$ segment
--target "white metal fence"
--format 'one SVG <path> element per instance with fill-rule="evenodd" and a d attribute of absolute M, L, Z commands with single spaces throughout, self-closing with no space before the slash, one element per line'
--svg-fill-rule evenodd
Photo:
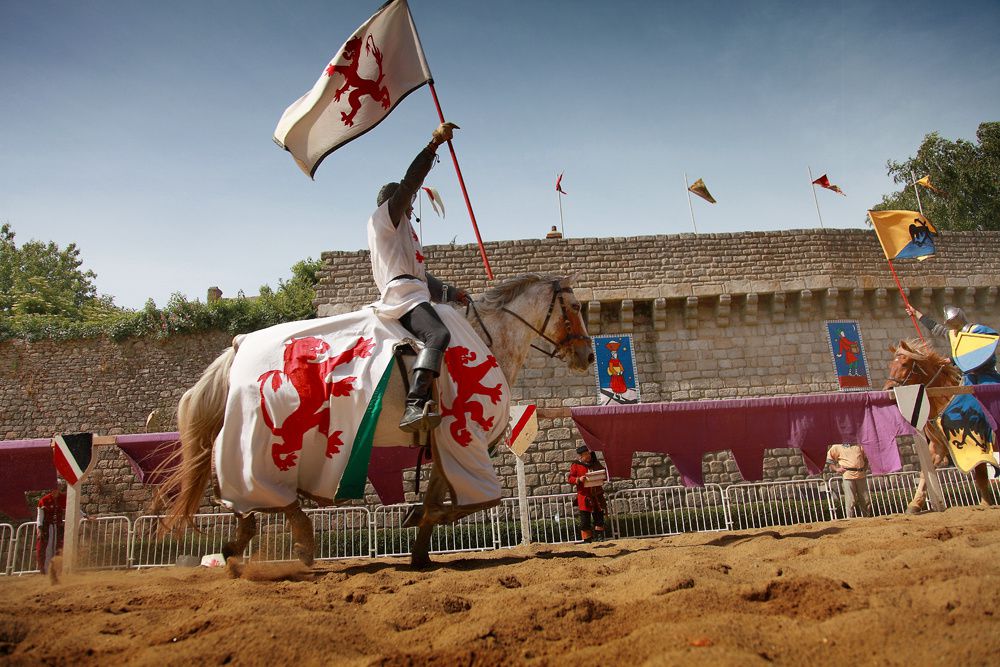
<path fill-rule="evenodd" d="M 7 575 L 11 572 L 11 565 L 14 543 L 14 528 L 12 524 L 4 523 L 0 525 L 0 576 Z"/>
<path fill-rule="evenodd" d="M 608 494 L 608 526 L 615 537 L 665 536 L 686 532 L 737 530 L 829 521 L 844 517 L 842 477 L 704 487 L 661 487 L 626 489 Z M 182 556 L 199 563 L 202 556 L 220 552 L 235 530 L 236 522 L 232 514 L 196 514 L 193 526 L 178 537 L 161 535 L 159 516 L 141 516 L 132 521 L 122 516 L 87 518 L 80 524 L 78 567 L 85 569 L 134 568 L 173 566 Z M 528 531 L 531 542 L 568 543 L 580 541 L 575 493 L 527 497 L 527 525 L 523 525 L 518 498 L 506 498 L 496 507 L 472 514 L 451 525 L 436 527 L 431 538 L 432 553 L 467 552 L 508 548 L 522 543 Z M 401 527 L 413 505 L 307 509 L 316 538 L 316 556 L 318 560 L 409 555 L 417 530 Z M 35 522 L 18 525 L 0 524 L 0 574 L 24 574 L 37 572 L 35 552 Z M 866 478 L 874 515 L 903 514 L 915 491 L 918 473 L 904 472 Z M 292 560 L 292 539 L 282 513 L 259 515 L 257 535 L 243 555 L 254 560 Z M 980 500 L 970 477 L 954 468 L 938 469 L 948 506 L 975 505 Z M 1000 480 L 990 482 L 995 503 L 1000 501 Z"/>
<path fill-rule="evenodd" d="M 835 518 L 829 499 L 829 492 L 825 480 L 818 479 L 792 481 L 739 484 L 728 486 L 724 492 L 733 530 L 829 521 Z"/>
<path fill-rule="evenodd" d="M 633 537 L 662 536 L 690 532 L 720 531 L 729 529 L 729 517 L 722 486 L 710 484 L 703 487 L 659 487 L 622 490 L 609 495 L 608 507 L 615 537 Z"/>

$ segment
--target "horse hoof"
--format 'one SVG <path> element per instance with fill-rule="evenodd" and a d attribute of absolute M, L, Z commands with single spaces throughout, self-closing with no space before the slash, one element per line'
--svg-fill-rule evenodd
<path fill-rule="evenodd" d="M 411 565 L 410 563 L 412 569 L 425 569 L 429 567 L 433 564 L 429 556 L 425 555 L 421 556 L 413 555 L 411 558 Z"/>
<path fill-rule="evenodd" d="M 228 559 L 238 557 L 240 554 L 236 550 L 232 542 L 230 542 L 223 545 L 222 550 L 223 560 L 228 562 Z"/>
<path fill-rule="evenodd" d="M 315 561 L 313 549 L 308 549 L 300 544 L 296 543 L 293 548 L 293 554 L 307 567 L 311 567 Z"/>
<path fill-rule="evenodd" d="M 916 515 L 921 513 L 922 508 L 916 506 L 908 505 L 905 513 L 908 515 Z"/>

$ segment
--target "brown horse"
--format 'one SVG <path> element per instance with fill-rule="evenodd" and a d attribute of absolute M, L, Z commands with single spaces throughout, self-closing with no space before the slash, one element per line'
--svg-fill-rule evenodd
<path fill-rule="evenodd" d="M 502 282 L 474 300 L 475 306 L 468 309 L 466 316 L 494 355 L 479 367 L 500 369 L 509 384 L 513 386 L 537 336 L 548 341 L 552 349 L 546 353 L 561 360 L 572 370 L 585 373 L 594 359 L 592 347 L 572 285 L 575 277 L 528 274 Z M 178 423 L 181 436 L 180 463 L 172 476 L 161 488 L 161 498 L 167 499 L 169 510 L 165 522 L 167 528 L 180 529 L 189 523 L 201 504 L 204 491 L 212 476 L 213 449 L 218 448 L 225 455 L 227 444 L 224 438 L 216 439 L 223 428 L 233 360 L 242 348 L 234 345 L 213 362 L 195 385 L 184 394 L 178 407 Z M 427 564 L 431 532 L 435 524 L 452 522 L 475 510 L 457 506 L 448 500 L 450 484 L 437 462 L 433 467 L 423 505 L 423 513 L 414 515 L 412 524 L 420 527 L 412 550 L 414 566 Z M 294 553 L 307 565 L 312 563 L 314 555 L 313 528 L 296 500 L 290 505 L 266 510 L 284 512 L 295 542 Z M 254 511 L 239 514 L 236 535 L 222 550 L 226 558 L 241 554 L 258 530 Z M 394 396 L 391 382 L 377 429 L 393 429 L 395 441 L 400 439 L 397 425 L 402 408 L 404 393 L 400 384 L 398 396 Z M 439 437 L 430 439 L 434 460 L 439 461 L 436 448 Z M 315 419 L 306 426 L 325 426 Z M 332 317 L 330 326 L 336 326 L 336 319 Z M 473 420 L 481 415 L 473 410 Z"/>
<path fill-rule="evenodd" d="M 889 371 L 889 378 L 883 386 L 884 391 L 903 385 L 923 384 L 927 387 L 954 387 L 960 385 L 962 374 L 949 358 L 937 352 L 930 343 L 920 339 L 900 340 L 898 345 L 888 347 L 893 356 Z M 934 463 L 939 466 L 950 460 L 944 435 L 934 420 L 947 406 L 952 396 L 929 396 L 930 410 L 927 424 L 924 429 Z M 973 480 L 980 497 L 980 504 L 986 506 L 993 504 L 986 464 L 982 464 L 973 469 Z M 924 510 L 926 499 L 926 480 L 922 471 L 916 491 L 907 509 L 908 514 Z"/>

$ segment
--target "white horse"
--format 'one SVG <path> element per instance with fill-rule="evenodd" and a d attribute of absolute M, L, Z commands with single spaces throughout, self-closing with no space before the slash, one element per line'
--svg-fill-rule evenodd
<path fill-rule="evenodd" d="M 488 347 L 509 386 L 515 383 L 536 337 L 546 339 L 553 349 L 544 352 L 563 361 L 574 371 L 585 373 L 594 359 L 591 342 L 581 315 L 581 307 L 572 290 L 573 277 L 528 274 L 502 282 L 474 299 L 466 314 L 466 318 Z M 168 529 L 178 530 L 191 523 L 192 516 L 198 511 L 205 488 L 212 476 L 213 448 L 226 448 L 228 440 L 217 437 L 223 429 L 230 383 L 230 371 L 241 348 L 236 345 L 228 349 L 208 367 L 196 384 L 183 395 L 178 406 L 178 423 L 181 436 L 180 461 L 170 478 L 161 488 L 160 497 L 169 507 L 164 523 Z M 432 457 L 435 461 L 424 498 L 422 512 L 412 523 L 420 527 L 412 552 L 412 565 L 419 567 L 429 563 L 429 543 L 434 524 L 452 522 L 480 508 L 457 507 L 453 488 L 442 472 L 436 447 L 447 421 L 436 428 L 430 439 Z M 265 508 L 269 511 L 283 511 L 291 528 L 296 555 L 309 566 L 313 563 L 315 545 L 312 527 L 297 499 L 287 506 Z M 225 545 L 223 552 L 227 558 L 241 554 L 258 530 L 254 511 L 238 512 L 235 538 Z M 403 404 L 402 382 L 395 390 L 387 391 L 383 403 L 386 408 L 380 416 L 377 431 L 396 428 Z M 321 434 L 334 438 L 330 424 L 319 425 Z M 276 460 L 283 464 L 289 460 L 286 454 L 275 453 Z M 369 351 L 359 342 L 361 356 Z"/>

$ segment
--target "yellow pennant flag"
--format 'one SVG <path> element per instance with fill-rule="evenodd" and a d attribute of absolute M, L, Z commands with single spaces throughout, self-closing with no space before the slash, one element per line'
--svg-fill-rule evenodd
<path fill-rule="evenodd" d="M 708 190 L 707 187 L 701 178 L 699 178 L 687 189 L 710 203 L 717 203 Z"/>
<path fill-rule="evenodd" d="M 915 211 L 897 210 L 867 212 L 872 222 L 885 255 L 888 260 L 911 258 L 922 260 L 934 254 L 935 250 L 934 240 L 937 235 L 936 229 L 927 218 Z"/>
<path fill-rule="evenodd" d="M 940 196 L 945 196 L 945 193 L 938 189 L 931 183 L 929 175 L 928 175 L 916 181 L 916 185 L 920 185 L 929 190 Z"/>

